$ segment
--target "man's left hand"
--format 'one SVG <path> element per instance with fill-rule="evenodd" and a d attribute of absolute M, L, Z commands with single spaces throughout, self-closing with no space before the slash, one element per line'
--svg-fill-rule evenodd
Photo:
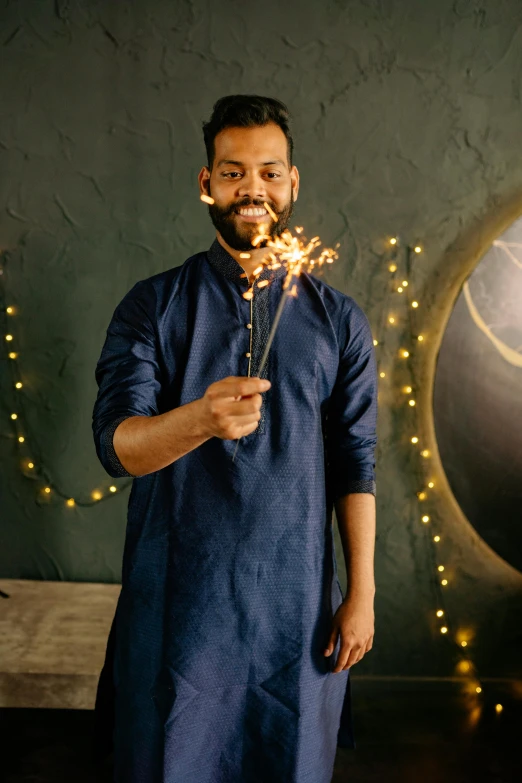
<path fill-rule="evenodd" d="M 332 620 L 332 630 L 328 644 L 324 652 L 325 656 L 331 655 L 334 651 L 338 636 L 340 634 L 341 644 L 335 667 L 332 672 L 336 673 L 342 671 L 359 662 L 372 647 L 374 634 L 373 594 L 370 598 L 357 596 L 345 598 L 337 610 Z"/>

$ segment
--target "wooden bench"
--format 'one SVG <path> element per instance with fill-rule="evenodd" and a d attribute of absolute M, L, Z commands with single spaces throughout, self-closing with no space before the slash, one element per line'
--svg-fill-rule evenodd
<path fill-rule="evenodd" d="M 0 707 L 79 709 L 93 709 L 99 675 L 103 664 L 108 636 L 121 586 L 109 584 L 0 579 Z"/>

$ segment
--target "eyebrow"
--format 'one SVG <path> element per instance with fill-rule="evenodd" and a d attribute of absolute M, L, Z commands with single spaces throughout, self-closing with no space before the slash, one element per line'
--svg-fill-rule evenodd
<path fill-rule="evenodd" d="M 233 160 L 227 159 L 219 161 L 218 166 L 225 165 L 232 165 L 243 166 L 244 164 L 240 161 Z M 283 160 L 277 159 L 278 160 L 268 161 L 261 164 L 262 166 L 275 165 L 279 164 L 280 165 L 285 165 L 285 162 Z"/>

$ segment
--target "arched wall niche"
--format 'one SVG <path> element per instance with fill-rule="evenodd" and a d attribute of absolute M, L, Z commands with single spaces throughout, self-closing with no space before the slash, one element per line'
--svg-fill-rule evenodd
<path fill-rule="evenodd" d="M 418 391 L 420 406 L 420 424 L 431 446 L 433 468 L 438 480 L 438 512 L 441 518 L 452 526 L 454 538 L 466 539 L 471 549 L 497 573 L 502 572 L 509 578 L 509 582 L 522 586 L 522 573 L 494 550 L 477 531 L 464 512 L 455 495 L 448 479 L 438 444 L 434 413 L 434 394 L 439 355 L 447 327 L 464 285 L 495 240 L 499 239 L 522 215 L 522 193 L 517 193 L 505 202 L 488 204 L 483 216 L 479 217 L 459 235 L 455 241 L 447 250 L 437 271 L 438 278 L 436 285 L 440 288 L 440 280 L 444 281 L 444 296 L 433 297 L 433 279 L 425 281 L 424 289 L 418 293 L 427 301 L 436 301 L 426 321 L 430 333 L 424 354 L 423 380 Z"/>

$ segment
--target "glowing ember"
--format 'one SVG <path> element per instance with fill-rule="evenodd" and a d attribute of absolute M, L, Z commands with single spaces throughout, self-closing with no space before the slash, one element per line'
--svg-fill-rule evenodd
<path fill-rule="evenodd" d="M 201 194 L 200 196 L 200 200 L 211 205 L 215 203 L 215 200 L 211 197 L 204 194 Z"/>
<path fill-rule="evenodd" d="M 271 208 L 267 202 L 264 202 L 264 206 L 272 218 L 273 220 L 277 222 L 278 218 L 276 214 Z"/>
<path fill-rule="evenodd" d="M 246 253 L 246 252 L 244 253 L 240 253 L 240 258 L 247 259 L 251 257 L 250 253 Z"/>

